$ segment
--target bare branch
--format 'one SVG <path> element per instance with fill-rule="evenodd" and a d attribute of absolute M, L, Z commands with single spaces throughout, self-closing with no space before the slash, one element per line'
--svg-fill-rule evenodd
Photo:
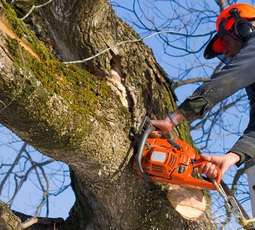
<path fill-rule="evenodd" d="M 220 12 L 221 11 L 223 10 L 225 5 L 225 1 L 223 0 L 215 0 L 215 1 L 220 8 Z"/>
<path fill-rule="evenodd" d="M 53 0 L 50 0 L 45 3 L 38 5 L 33 5 L 27 14 L 21 18 L 21 20 L 25 20 L 34 10 L 45 6 L 51 3 Z"/>
<path fill-rule="evenodd" d="M 202 34 L 196 35 L 192 35 L 186 34 L 170 31 L 159 31 L 154 33 L 153 33 L 147 36 L 143 37 L 139 39 L 129 40 L 123 41 L 116 44 L 111 47 L 110 47 L 99 52 L 93 56 L 83 59 L 79 60 L 71 61 L 62 62 L 65 64 L 77 64 L 84 63 L 97 57 L 115 48 L 116 47 L 126 44 L 131 43 L 135 43 L 140 42 L 155 36 L 157 35 L 164 34 L 169 34 L 181 36 L 190 37 L 202 37 L 207 35 L 211 35 L 211 33 Z"/>
<path fill-rule="evenodd" d="M 25 222 L 21 223 L 22 230 L 23 229 L 24 229 L 28 228 L 34 224 L 38 223 L 38 218 L 34 217 L 31 218 L 26 220 Z"/>
<path fill-rule="evenodd" d="M 41 201 L 37 207 L 34 215 L 35 217 L 39 215 L 43 206 L 48 199 L 49 189 L 49 183 L 47 177 L 47 176 L 42 165 L 39 164 L 41 163 L 34 162 L 32 158 L 28 152 L 27 151 L 25 152 L 28 157 L 28 158 L 32 165 L 32 167 L 35 166 L 34 169 L 36 173 L 37 179 L 41 188 L 42 192 L 42 197 Z M 38 170 L 38 169 L 40 170 L 43 176 L 46 185 L 45 187 L 41 179 L 40 174 Z M 49 160 L 47 164 L 52 162 L 55 160 Z M 49 211 L 47 208 L 47 217 L 49 212 Z"/>
<path fill-rule="evenodd" d="M 23 213 L 15 211 L 12 210 L 13 213 L 20 218 L 22 222 L 21 227 L 22 225 L 23 229 L 29 228 L 30 226 L 35 225 L 35 229 L 37 224 L 44 227 L 47 227 L 47 229 L 55 229 L 53 226 L 57 227 L 56 228 L 56 229 L 60 229 L 60 227 L 64 222 L 65 221 L 61 218 L 54 218 L 36 217 L 36 218 L 29 215 L 27 215 Z M 51 227 L 53 228 L 50 228 Z"/>
<path fill-rule="evenodd" d="M 14 168 L 17 164 L 23 152 L 24 152 L 27 145 L 28 144 L 24 143 L 21 148 L 19 152 L 11 166 L 3 179 L 0 184 L 0 195 L 1 195 L 3 188 L 6 182 L 6 181 L 12 172 Z"/>
<path fill-rule="evenodd" d="M 26 171 L 25 175 L 21 176 L 21 178 L 19 182 L 18 181 L 14 192 L 14 193 L 11 198 L 8 202 L 9 205 L 11 206 L 17 194 L 20 190 L 23 185 L 26 181 L 29 175 L 32 171 L 36 169 L 36 167 L 41 167 L 48 164 L 52 163 L 55 160 L 45 160 L 47 161 L 40 162 L 40 163 L 32 161 L 31 164 L 32 164 L 30 168 Z M 35 212 L 38 213 L 38 211 Z"/>
<path fill-rule="evenodd" d="M 210 81 L 210 78 L 198 77 L 194 78 L 185 80 L 175 81 L 173 83 L 173 88 L 175 89 L 182 86 L 187 84 L 191 84 L 201 82 L 206 82 Z"/>

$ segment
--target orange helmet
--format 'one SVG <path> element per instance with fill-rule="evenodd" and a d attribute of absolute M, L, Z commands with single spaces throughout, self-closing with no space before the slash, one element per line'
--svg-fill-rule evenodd
<path fill-rule="evenodd" d="M 237 13 L 240 18 L 248 21 L 252 21 L 255 17 L 255 8 L 251 5 L 243 3 L 238 3 L 230 6 L 223 10 L 217 18 L 216 23 L 216 28 L 217 34 L 211 39 L 206 48 L 204 54 L 205 59 L 210 59 L 224 53 L 224 46 L 223 42 L 221 38 L 222 34 L 223 31 L 228 32 L 232 31 L 235 26 L 236 20 L 237 20 L 233 14 L 233 10 L 236 10 Z"/>

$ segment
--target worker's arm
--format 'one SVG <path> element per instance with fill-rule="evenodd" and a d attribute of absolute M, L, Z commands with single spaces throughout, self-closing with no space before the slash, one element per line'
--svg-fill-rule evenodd
<path fill-rule="evenodd" d="M 254 160 L 255 156 L 255 109 L 255 83 L 254 83 L 245 88 L 249 99 L 250 105 L 250 120 L 248 125 L 242 136 L 241 136 L 230 150 L 229 153 L 231 153 L 231 155 L 236 154 L 239 158 L 239 160 L 234 163 L 238 166 L 239 166 L 253 157 Z"/>
<path fill-rule="evenodd" d="M 174 126 L 180 123 L 184 120 L 192 121 L 203 116 L 206 112 L 216 104 L 236 92 L 240 89 L 245 88 L 251 85 L 255 82 L 255 36 L 248 41 L 248 42 L 232 60 L 229 64 L 224 67 L 220 72 L 213 74 L 212 79 L 209 81 L 203 84 L 194 92 L 192 96 L 185 100 L 174 113 L 169 116 L 164 120 L 152 121 L 152 124 L 161 129 L 167 131 L 171 131 Z M 251 157 L 255 157 L 253 154 L 255 150 L 255 132 L 249 132 L 249 126 L 246 132 L 236 143 L 231 150 L 232 153 L 236 155 L 239 160 L 236 164 L 239 165 Z M 255 124 L 254 129 L 255 131 Z"/>
<path fill-rule="evenodd" d="M 232 60 L 229 64 L 225 66 L 222 70 L 212 75 L 212 79 L 209 81 L 203 84 L 194 92 L 192 96 L 187 99 L 180 105 L 178 109 L 184 116 L 187 120 L 192 121 L 203 116 L 206 112 L 216 104 L 236 92 L 240 89 L 245 88 L 255 82 L 255 37 L 252 37 L 248 42 Z"/>
<path fill-rule="evenodd" d="M 212 75 L 211 80 L 204 83 L 195 91 L 191 97 L 187 98 L 169 118 L 168 117 L 164 120 L 158 121 L 155 120 L 151 122 L 156 126 L 165 130 L 171 131 L 172 126 L 180 123 L 184 120 L 192 121 L 203 116 L 206 112 L 216 104 L 236 92 L 240 89 L 245 88 L 255 82 L 255 37 L 252 37 L 247 43 L 240 51 L 232 60 L 229 64 L 225 66 L 222 70 Z"/>
<path fill-rule="evenodd" d="M 209 162 L 199 169 L 199 172 L 205 174 L 209 177 L 216 177 L 217 174 L 216 165 L 221 169 L 222 176 L 228 168 L 235 164 L 238 166 L 252 158 L 254 159 L 255 157 L 255 101 L 255 83 L 246 88 L 247 93 L 250 103 L 250 120 L 248 126 L 244 132 L 244 133 L 234 145 L 226 155 L 220 156 L 202 155 L 202 159 L 203 158 Z"/>
<path fill-rule="evenodd" d="M 249 99 L 250 105 L 250 120 L 248 125 L 244 133 L 234 145 L 230 150 L 230 151 L 234 152 L 240 156 L 240 160 L 237 164 L 237 166 L 241 165 L 244 162 L 252 158 L 255 158 L 255 83 L 246 88 L 247 95 Z"/>

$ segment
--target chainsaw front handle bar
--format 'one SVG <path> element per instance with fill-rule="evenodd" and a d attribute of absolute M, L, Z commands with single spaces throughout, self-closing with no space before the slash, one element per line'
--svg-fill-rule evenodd
<path fill-rule="evenodd" d="M 137 156 L 136 162 L 137 162 L 140 173 L 143 175 L 145 174 L 143 169 L 142 166 L 142 161 L 143 153 L 146 142 L 146 141 L 149 136 L 155 129 L 151 124 L 144 132 L 141 137 L 140 143 L 138 147 Z"/>

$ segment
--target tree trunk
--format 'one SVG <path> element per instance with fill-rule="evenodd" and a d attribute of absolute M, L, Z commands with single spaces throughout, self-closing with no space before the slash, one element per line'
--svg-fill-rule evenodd
<path fill-rule="evenodd" d="M 41 9 L 36 18 L 47 34 L 48 44 L 52 45 L 52 51 L 48 50 L 35 36 L 15 15 L 8 5 L 2 0 L 1 21 L 7 26 L 8 32 L 1 29 L 0 38 L 0 65 L 1 69 L 0 94 L 0 122 L 12 130 L 20 137 L 43 153 L 57 160 L 63 161 L 70 166 L 72 186 L 76 196 L 76 201 L 67 220 L 59 225 L 58 229 L 78 230 L 101 229 L 209 229 L 212 225 L 207 217 L 202 218 L 200 222 L 193 222 L 185 220 L 171 207 L 164 193 L 159 186 L 146 183 L 134 173 L 129 159 L 132 154 L 131 144 L 128 134 L 133 127 L 137 127 L 142 118 L 145 114 L 161 116 L 168 110 L 173 110 L 175 106 L 174 98 L 170 83 L 165 74 L 155 60 L 150 49 L 141 42 L 129 43 L 119 46 L 113 46 L 118 42 L 137 39 L 137 34 L 116 16 L 106 0 L 54 0 L 51 5 Z M 67 61 L 89 57 L 108 47 L 112 50 L 79 66 L 65 65 L 51 54 L 53 50 L 62 61 Z M 183 126 L 181 126 L 180 135 L 184 138 L 190 138 Z M 16 35 L 12 38 L 9 31 L 15 31 Z M 37 229 L 36 224 L 30 229 Z"/>

